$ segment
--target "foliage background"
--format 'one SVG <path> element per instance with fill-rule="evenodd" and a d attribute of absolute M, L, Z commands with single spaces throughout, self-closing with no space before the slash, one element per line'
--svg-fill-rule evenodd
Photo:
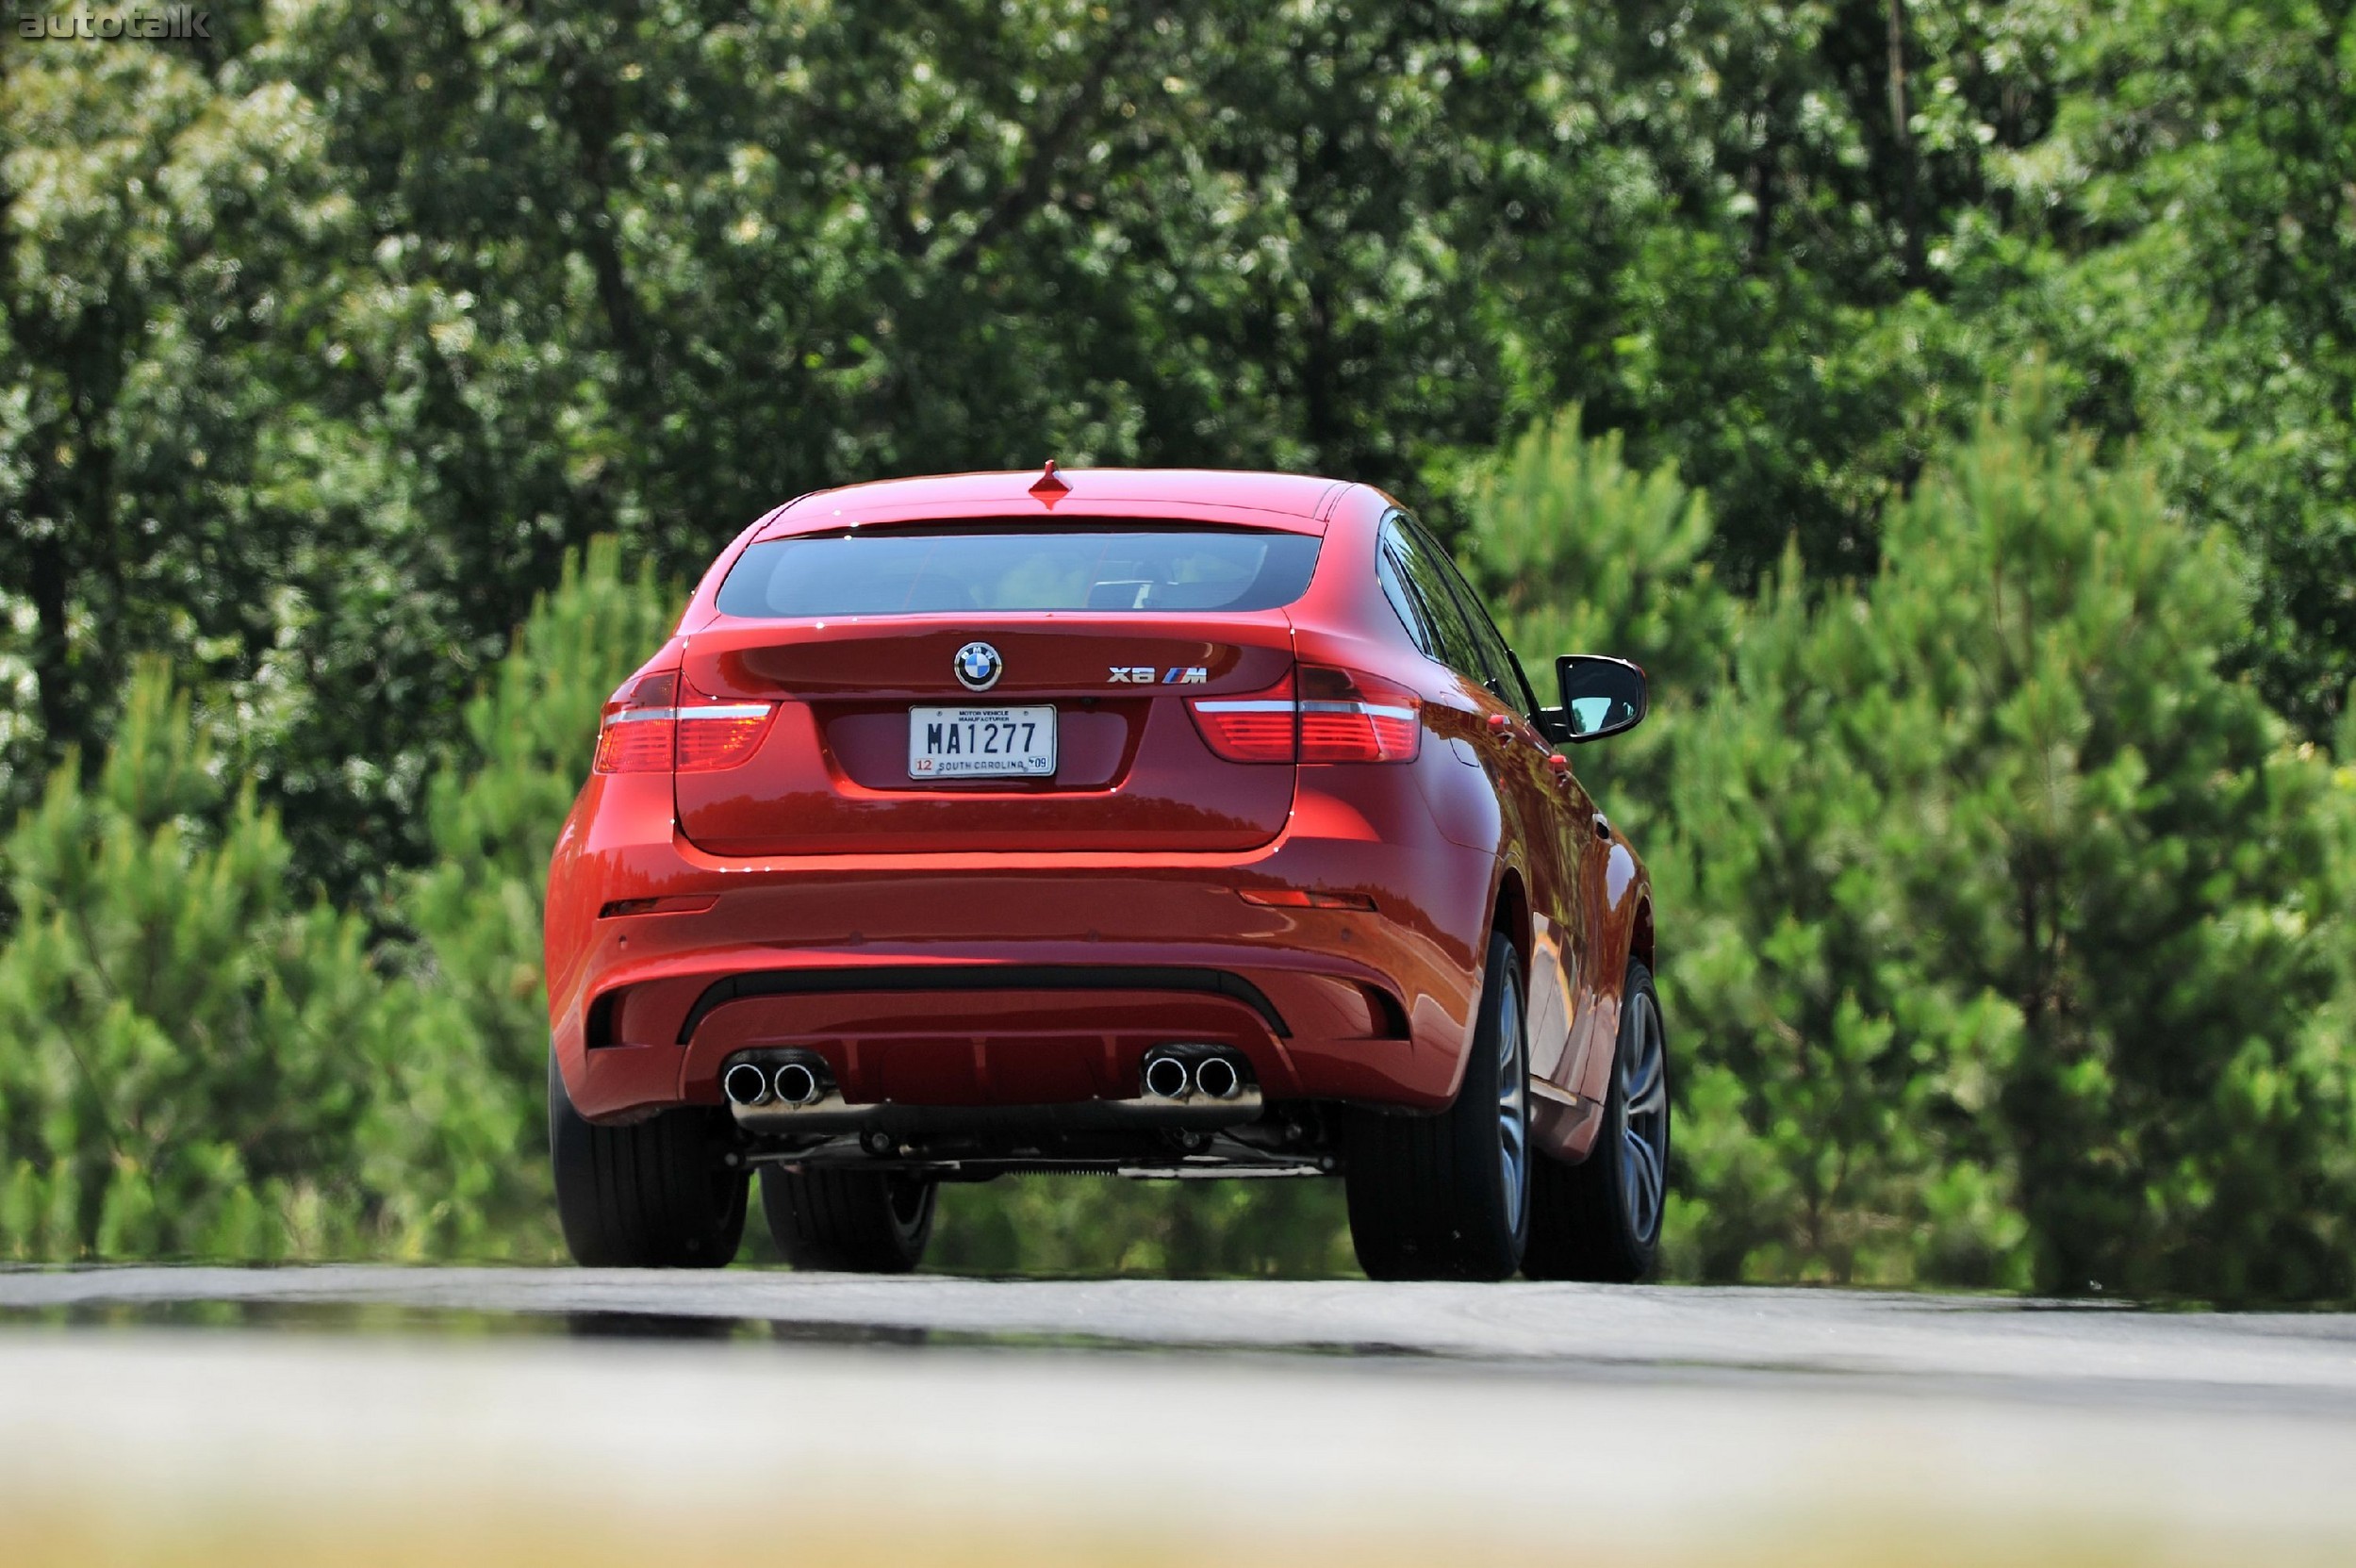
<path fill-rule="evenodd" d="M 1380 482 L 1430 517 L 1500 601 L 1524 659 L 1603 647 L 1644 661 L 1663 694 L 1656 720 L 1580 767 L 1635 829 L 1656 874 L 1682 1118 L 1672 1263 L 1684 1277 L 1942 1282 L 2245 1297 L 2356 1293 L 2356 1113 L 2349 1100 L 2356 650 L 2356 129 L 2348 8 L 2272 0 L 1595 4 L 1588 0 L 948 4 L 278 4 L 218 12 L 210 43 L 0 40 L 0 1251 L 11 1256 L 546 1255 L 552 1245 L 535 1139 L 538 876 L 604 694 L 675 612 L 680 579 L 762 506 L 814 487 L 896 472 L 1060 461 L 1308 468 Z M 1333 1193 L 1006 1182 L 955 1196 L 937 1256 L 964 1267 L 1324 1271 L 1347 1264 Z"/>

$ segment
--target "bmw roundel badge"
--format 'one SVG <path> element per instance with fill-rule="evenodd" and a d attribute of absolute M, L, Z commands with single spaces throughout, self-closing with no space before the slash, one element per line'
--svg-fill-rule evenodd
<path fill-rule="evenodd" d="M 967 689 L 978 692 L 987 690 L 997 684 L 1003 670 L 1003 660 L 995 647 L 985 642 L 977 641 L 968 643 L 958 650 L 952 662 L 957 680 Z"/>

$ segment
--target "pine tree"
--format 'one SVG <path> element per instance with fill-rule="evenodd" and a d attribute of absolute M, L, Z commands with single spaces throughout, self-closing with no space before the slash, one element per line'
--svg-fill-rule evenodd
<path fill-rule="evenodd" d="M 2242 1297 L 2347 1292 L 2356 1151 L 2346 1023 L 2354 796 L 2219 660 L 2240 621 L 2240 572 L 2225 544 L 2170 516 L 2146 471 L 2098 468 L 2085 441 L 2051 432 L 2031 389 L 2010 422 L 1987 421 L 1891 514 L 1882 569 L 1863 589 L 1809 596 L 1791 564 L 1748 612 L 1734 661 L 1676 751 L 1666 836 L 1649 846 L 1661 890 L 1663 947 L 1689 1052 L 1680 1242 L 1687 1265 L 1718 1276 L 1919 1279 Z"/>
<path fill-rule="evenodd" d="M 428 828 L 437 862 L 408 887 L 403 911 L 422 937 L 423 982 L 450 997 L 483 1048 L 535 1108 L 542 1090 L 548 1047 L 547 1005 L 542 967 L 542 924 L 548 863 L 559 831 L 589 770 L 602 705 L 617 685 L 660 648 L 677 619 L 684 596 L 659 583 L 649 567 L 625 576 L 617 539 L 602 536 L 566 560 L 558 587 L 536 601 L 511 651 L 464 712 L 466 743 L 430 784 Z"/>
<path fill-rule="evenodd" d="M 0 953 L 0 1255 L 21 1258 L 202 1256 L 245 1259 L 485 1247 L 497 1219 L 472 1201 L 489 1154 L 478 1137 L 490 1076 L 463 1051 L 420 1055 L 410 1026 L 417 1011 L 388 990 L 371 962 L 358 918 L 297 901 L 288 873 L 290 851 L 273 813 L 256 808 L 251 785 L 228 782 L 163 666 L 151 661 L 135 675 L 115 742 L 92 779 L 69 758 L 6 842 L 6 861 L 21 923 Z"/>
<path fill-rule="evenodd" d="M 1581 779 L 1599 794 L 1610 794 L 1625 826 L 1637 833 L 1660 798 L 1687 695 L 1705 688 L 1738 631 L 1738 603 L 1717 582 L 1707 556 L 1714 535 L 1707 494 L 1686 486 L 1668 464 L 1641 472 L 1627 466 L 1619 432 L 1586 437 L 1579 407 L 1572 406 L 1465 471 L 1456 487 L 1456 504 L 1473 521 L 1462 543 L 1468 577 L 1482 587 L 1542 705 L 1557 701 L 1554 658 L 1567 652 L 1603 653 L 1635 660 L 1662 693 L 1673 694 L 1656 719 L 1611 745 L 1584 749 L 1573 756 Z"/>

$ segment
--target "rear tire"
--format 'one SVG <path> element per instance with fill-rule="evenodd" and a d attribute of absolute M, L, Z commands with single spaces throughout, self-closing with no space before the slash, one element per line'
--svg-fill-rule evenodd
<path fill-rule="evenodd" d="M 1665 1031 L 1652 977 L 1644 965 L 1632 961 L 1627 971 L 1615 1059 L 1600 1132 L 1588 1159 L 1575 1166 L 1541 1157 L 1535 1162 L 1532 1225 L 1523 1270 L 1532 1279 L 1634 1282 L 1649 1278 L 1655 1268 L 1666 1199 L 1671 1113 Z"/>
<path fill-rule="evenodd" d="M 1345 1124 L 1346 1192 L 1352 1239 L 1361 1267 L 1373 1279 L 1499 1279 L 1510 1277 L 1519 1265 L 1528 1232 L 1530 1206 L 1526 1041 L 1519 954 L 1501 933 L 1491 937 L 1479 1006 L 1461 1089 L 1451 1110 L 1433 1117 L 1354 1114 Z"/>
<path fill-rule="evenodd" d="M 591 1124 L 574 1109 L 552 1054 L 549 1070 L 549 1117 L 552 1170 L 560 1222 L 569 1252 L 581 1266 L 718 1268 L 732 1263 L 742 1236 L 748 1206 L 748 1179 L 722 1162 L 734 1135 L 726 1113 L 696 1106 L 670 1110 L 625 1126 Z"/>
<path fill-rule="evenodd" d="M 933 1224 L 937 1196 L 936 1182 L 898 1173 L 823 1169 L 797 1173 L 769 1167 L 761 1171 L 762 1204 L 773 1237 L 787 1262 L 796 1269 L 880 1274 L 908 1273 L 920 1263 Z"/>

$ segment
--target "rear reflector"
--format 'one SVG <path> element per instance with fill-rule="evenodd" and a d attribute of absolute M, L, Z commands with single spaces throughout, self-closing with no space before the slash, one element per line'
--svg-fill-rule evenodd
<path fill-rule="evenodd" d="M 1365 895 L 1300 889 L 1239 890 L 1239 895 L 1246 903 L 1274 908 L 1304 908 L 1373 912 L 1376 907 L 1375 900 Z"/>
<path fill-rule="evenodd" d="M 1256 763 L 1332 763 L 1413 761 L 1421 748 L 1420 699 L 1410 689 L 1375 677 L 1331 668 L 1304 666 L 1271 688 L 1244 696 L 1191 699 L 1188 703 L 1206 743 L 1215 753 L 1230 761 Z"/>
<path fill-rule="evenodd" d="M 745 761 L 756 749 L 776 709 L 772 703 L 699 701 L 692 691 L 682 704 L 680 678 L 675 671 L 646 675 L 618 690 L 604 707 L 594 767 L 601 772 L 669 771 L 709 771 L 732 767 Z"/>
<path fill-rule="evenodd" d="M 717 905 L 717 895 L 680 895 L 609 901 L 601 907 L 599 918 L 658 914 L 684 914 L 707 912 Z"/>

